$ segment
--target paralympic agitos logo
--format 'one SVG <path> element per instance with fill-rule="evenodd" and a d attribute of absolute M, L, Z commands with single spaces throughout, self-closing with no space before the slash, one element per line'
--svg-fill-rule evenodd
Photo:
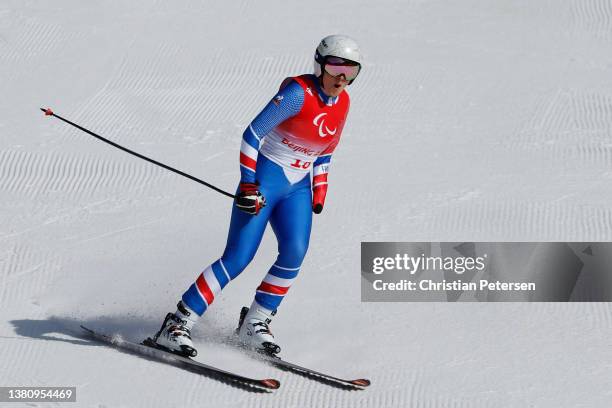
<path fill-rule="evenodd" d="M 337 127 L 334 127 L 333 130 L 325 126 L 325 121 L 324 116 L 328 114 L 324 112 L 316 116 L 313 121 L 313 125 L 318 127 L 319 136 L 321 137 L 325 137 L 329 135 L 335 135 L 336 131 L 337 131 Z"/>

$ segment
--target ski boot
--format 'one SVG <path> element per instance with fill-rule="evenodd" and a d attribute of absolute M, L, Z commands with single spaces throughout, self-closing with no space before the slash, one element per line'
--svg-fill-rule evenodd
<path fill-rule="evenodd" d="M 174 313 L 168 313 L 160 329 L 152 340 L 155 344 L 155 346 L 186 357 L 194 357 L 198 354 L 194 346 L 191 337 L 191 330 L 197 319 L 197 314 L 186 306 L 181 300 L 177 305 L 177 311 Z"/>
<path fill-rule="evenodd" d="M 254 301 L 250 309 L 247 307 L 243 307 L 240 314 L 239 326 L 236 332 L 240 341 L 248 348 L 274 356 L 280 352 L 281 348 L 275 341 L 274 337 L 269 327 L 272 318 L 276 313 L 276 311 L 270 311 L 262 307 Z"/>

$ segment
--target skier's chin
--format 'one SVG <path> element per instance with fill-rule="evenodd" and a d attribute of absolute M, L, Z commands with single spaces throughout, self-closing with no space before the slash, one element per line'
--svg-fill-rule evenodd
<path fill-rule="evenodd" d="M 329 96 L 334 97 L 336 97 L 343 91 L 344 87 L 342 84 L 335 84 L 328 90 Z"/>

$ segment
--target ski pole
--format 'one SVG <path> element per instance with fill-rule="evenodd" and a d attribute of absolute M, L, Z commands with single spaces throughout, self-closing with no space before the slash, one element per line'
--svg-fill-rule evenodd
<path fill-rule="evenodd" d="M 137 157 L 171 171 L 208 187 L 228 197 L 235 198 L 234 195 L 208 183 L 200 179 L 152 159 L 124 147 L 101 136 L 56 114 L 49 108 L 45 109 L 40 107 L 40 110 L 44 112 L 46 116 L 53 116 L 70 125 L 92 136 L 117 148 L 133 155 Z"/>

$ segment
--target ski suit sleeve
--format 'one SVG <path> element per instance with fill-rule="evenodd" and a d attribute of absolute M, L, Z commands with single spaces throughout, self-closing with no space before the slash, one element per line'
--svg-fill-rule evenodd
<path fill-rule="evenodd" d="M 339 138 L 338 138 L 324 150 L 318 158 L 313 162 L 313 177 L 312 181 L 313 199 L 312 207 L 314 212 L 318 215 L 322 210 L 324 205 L 328 187 L 328 176 L 332 155 L 339 142 Z M 343 124 L 342 127 L 338 129 L 341 135 L 343 128 Z M 346 113 L 348 116 L 348 108 Z"/>
<path fill-rule="evenodd" d="M 322 211 L 324 204 L 328 186 L 328 175 L 332 154 L 330 153 L 318 157 L 313 164 L 313 179 L 312 183 L 313 187 L 313 209 L 315 213 L 319 213 Z"/>
<path fill-rule="evenodd" d="M 283 122 L 299 113 L 302 108 L 304 100 L 304 92 L 301 86 L 296 82 L 290 79 L 286 79 L 281 86 L 281 89 L 255 118 L 243 133 L 240 154 L 241 183 L 252 183 L 256 182 L 256 165 L 260 147 L 265 137 L 270 131 Z"/>

